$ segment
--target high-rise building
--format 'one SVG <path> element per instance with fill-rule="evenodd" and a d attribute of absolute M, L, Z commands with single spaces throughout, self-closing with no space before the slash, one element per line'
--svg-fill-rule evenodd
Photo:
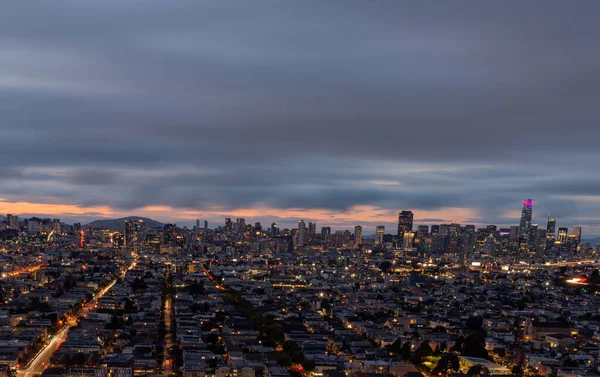
<path fill-rule="evenodd" d="M 225 218 L 225 230 L 228 231 L 232 231 L 233 229 L 233 224 L 231 220 L 231 218 Z"/>
<path fill-rule="evenodd" d="M 342 245 L 345 247 L 347 247 L 351 245 L 351 232 L 348 230 L 344 230 L 342 234 Z"/>
<path fill-rule="evenodd" d="M 420 225 L 418 226 L 417 227 L 416 234 L 415 236 L 421 239 L 427 237 L 429 234 L 429 226 L 427 225 Z"/>
<path fill-rule="evenodd" d="M 519 237 L 519 226 L 510 226 L 509 231 L 509 239 L 512 240 L 517 240 Z"/>
<path fill-rule="evenodd" d="M 529 247 L 531 248 L 535 248 L 536 244 L 537 244 L 538 224 L 531 224 L 530 226 L 528 238 Z"/>
<path fill-rule="evenodd" d="M 308 230 L 308 234 L 312 237 L 314 237 L 316 235 L 316 231 L 317 223 L 315 222 L 309 222 Z"/>
<path fill-rule="evenodd" d="M 411 211 L 403 211 L 399 213 L 398 222 L 398 233 L 399 241 L 402 242 L 402 238 L 405 232 L 409 232 L 412 231 L 413 225 L 413 212 Z"/>
<path fill-rule="evenodd" d="M 415 233 L 411 231 L 407 231 L 403 234 L 402 243 L 402 248 L 405 250 L 412 250 L 412 249 L 414 245 L 414 241 Z"/>
<path fill-rule="evenodd" d="M 568 238 L 568 228 L 566 227 L 560 227 L 558 230 L 558 240 L 561 244 L 565 244 L 567 242 Z"/>
<path fill-rule="evenodd" d="M 556 219 L 549 216 L 548 216 L 546 232 L 546 238 L 547 242 L 554 242 L 556 238 Z"/>
<path fill-rule="evenodd" d="M 440 231 L 440 225 L 432 225 L 431 228 L 431 236 L 433 237 L 439 235 Z"/>
<path fill-rule="evenodd" d="M 208 221 L 206 220 L 204 220 L 204 227 L 205 231 L 208 230 Z"/>
<path fill-rule="evenodd" d="M 163 224 L 162 228 L 163 232 L 163 243 L 167 245 L 174 244 L 176 243 L 177 238 L 176 229 L 176 225 L 174 224 Z"/>
<path fill-rule="evenodd" d="M 574 237 L 577 242 L 577 243 L 581 242 L 581 227 L 573 227 L 572 229 L 572 233 L 571 233 Z"/>
<path fill-rule="evenodd" d="M 11 214 L 7 214 L 6 217 L 5 221 L 6 221 L 8 227 L 12 229 L 16 229 L 17 228 L 17 224 L 16 217 Z"/>
<path fill-rule="evenodd" d="M 39 229 L 39 225 L 38 221 L 34 220 L 27 220 L 27 232 L 30 233 L 34 234 L 38 233 Z"/>
<path fill-rule="evenodd" d="M 245 218 L 237 218 L 236 221 L 236 231 L 239 233 L 244 233 L 246 225 Z"/>
<path fill-rule="evenodd" d="M 274 221 L 271 225 L 271 237 L 275 237 L 279 236 L 279 229 L 276 223 Z"/>
<path fill-rule="evenodd" d="M 528 198 L 524 200 L 521 216 L 519 228 L 519 238 L 529 239 L 530 230 L 532 219 L 532 199 Z"/>
<path fill-rule="evenodd" d="M 117 232 L 113 234 L 112 233 L 111 239 L 113 248 L 119 248 L 117 249 L 123 248 L 124 245 L 124 241 L 123 236 L 121 233 Z"/>
<path fill-rule="evenodd" d="M 376 245 L 380 245 L 383 244 L 383 239 L 385 232 L 385 227 L 384 225 L 380 225 L 376 227 L 376 234 L 375 243 Z"/>
<path fill-rule="evenodd" d="M 476 237 L 476 230 L 475 225 L 465 225 L 463 229 L 465 247 L 466 245 L 469 249 L 471 248 L 475 245 Z M 492 225 L 488 225 L 486 229 L 488 231 L 493 234 L 496 230 L 496 226 L 494 225 L 492 229 Z"/>
<path fill-rule="evenodd" d="M 321 238 L 324 243 L 328 242 L 331 234 L 331 228 L 329 227 L 322 227 L 321 230 Z"/>
<path fill-rule="evenodd" d="M 362 243 L 362 226 L 358 225 L 356 226 L 355 227 L 354 246 L 357 247 Z"/>
<path fill-rule="evenodd" d="M 133 234 L 134 238 L 134 245 L 135 250 L 139 250 L 145 238 L 145 226 L 144 222 L 141 219 L 134 222 L 134 230 Z"/>
<path fill-rule="evenodd" d="M 132 247 L 134 239 L 134 229 L 133 222 L 129 220 L 125 220 L 124 229 L 124 247 Z"/>
<path fill-rule="evenodd" d="M 196 221 L 196 229 L 200 229 L 200 221 L 198 218 Z"/>
<path fill-rule="evenodd" d="M 299 247 L 303 247 L 306 234 L 306 225 L 304 221 L 305 220 L 300 220 L 298 224 L 298 229 L 297 244 Z"/>
<path fill-rule="evenodd" d="M 447 252 L 454 254 L 459 253 L 460 243 L 461 228 L 460 224 L 452 223 L 447 226 Z"/>

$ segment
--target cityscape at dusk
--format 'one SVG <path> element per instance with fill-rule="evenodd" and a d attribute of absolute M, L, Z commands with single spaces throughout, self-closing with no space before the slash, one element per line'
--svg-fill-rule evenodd
<path fill-rule="evenodd" d="M 6 1 L 0 12 L 0 377 L 600 377 L 600 105 L 600 33 L 598 0 L 564 1 L 374 1 L 178 0 L 174 1 L 82 0 Z"/>

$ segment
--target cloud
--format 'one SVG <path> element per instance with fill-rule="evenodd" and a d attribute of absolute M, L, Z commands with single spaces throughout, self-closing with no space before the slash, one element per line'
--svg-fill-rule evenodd
<path fill-rule="evenodd" d="M 525 197 L 534 197 L 534 215 L 541 224 L 548 212 L 570 226 L 591 224 L 584 231 L 597 232 L 593 221 L 600 207 L 595 200 L 577 200 L 598 193 L 597 168 L 600 111 L 596 102 L 600 73 L 600 52 L 595 46 L 599 36 L 596 19 L 600 4 L 589 0 L 573 7 L 557 1 L 545 2 L 541 13 L 538 4 L 515 1 L 480 4 L 459 1 L 451 5 L 425 1 L 419 3 L 346 1 L 343 8 L 331 3 L 218 1 L 138 4 L 113 1 L 72 2 L 55 0 L 33 5 L 21 1 L 6 6 L 0 14 L 0 115 L 0 164 L 0 190 L 7 203 L 32 203 L 19 211 L 24 213 L 39 205 L 73 206 L 87 210 L 59 210 L 85 217 L 103 213 L 92 208 L 104 208 L 115 214 L 162 208 L 161 219 L 188 221 L 197 213 L 216 217 L 246 209 L 251 214 L 293 223 L 297 215 L 314 213 L 343 227 L 360 220 L 375 224 L 377 212 L 393 224 L 397 210 L 414 209 L 417 218 L 509 223 Z M 363 214 L 355 208 L 372 208 Z"/>

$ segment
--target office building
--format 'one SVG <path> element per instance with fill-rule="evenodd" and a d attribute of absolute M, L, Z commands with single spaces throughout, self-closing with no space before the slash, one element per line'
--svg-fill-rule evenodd
<path fill-rule="evenodd" d="M 560 227 L 558 231 L 558 242 L 562 243 L 560 244 L 564 244 L 567 242 L 568 238 L 568 228 L 564 227 Z"/>
<path fill-rule="evenodd" d="M 359 247 L 360 244 L 362 244 L 362 226 L 358 225 L 356 227 L 355 225 L 354 238 L 354 247 Z"/>
<path fill-rule="evenodd" d="M 528 239 L 532 220 L 532 199 L 528 198 L 524 200 L 521 216 L 519 228 L 519 237 L 521 238 Z"/>
<path fill-rule="evenodd" d="M 329 227 L 322 227 L 321 230 L 321 238 L 322 242 L 327 243 L 331 234 L 331 228 Z"/>
<path fill-rule="evenodd" d="M 300 220 L 298 224 L 297 247 L 303 247 L 306 235 L 306 225 L 304 221 L 305 220 Z"/>
<path fill-rule="evenodd" d="M 546 238 L 547 242 L 554 242 L 556 238 L 556 219 L 549 216 L 548 216 L 546 232 Z"/>
<path fill-rule="evenodd" d="M 380 245 L 383 244 L 383 239 L 385 232 L 385 227 L 384 225 L 380 225 L 376 227 L 376 232 L 375 243 L 376 245 Z"/>
<path fill-rule="evenodd" d="M 412 231 L 413 225 L 413 212 L 411 211 L 403 211 L 399 213 L 398 220 L 398 237 L 400 242 L 402 243 L 402 241 L 404 233 Z"/>

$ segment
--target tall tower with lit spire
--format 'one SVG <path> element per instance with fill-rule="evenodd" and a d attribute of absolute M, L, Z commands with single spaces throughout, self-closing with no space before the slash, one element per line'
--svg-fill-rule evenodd
<path fill-rule="evenodd" d="M 519 237 L 521 238 L 528 239 L 530 231 L 532 219 L 532 199 L 528 198 L 524 200 L 521 216 L 519 228 Z"/>

